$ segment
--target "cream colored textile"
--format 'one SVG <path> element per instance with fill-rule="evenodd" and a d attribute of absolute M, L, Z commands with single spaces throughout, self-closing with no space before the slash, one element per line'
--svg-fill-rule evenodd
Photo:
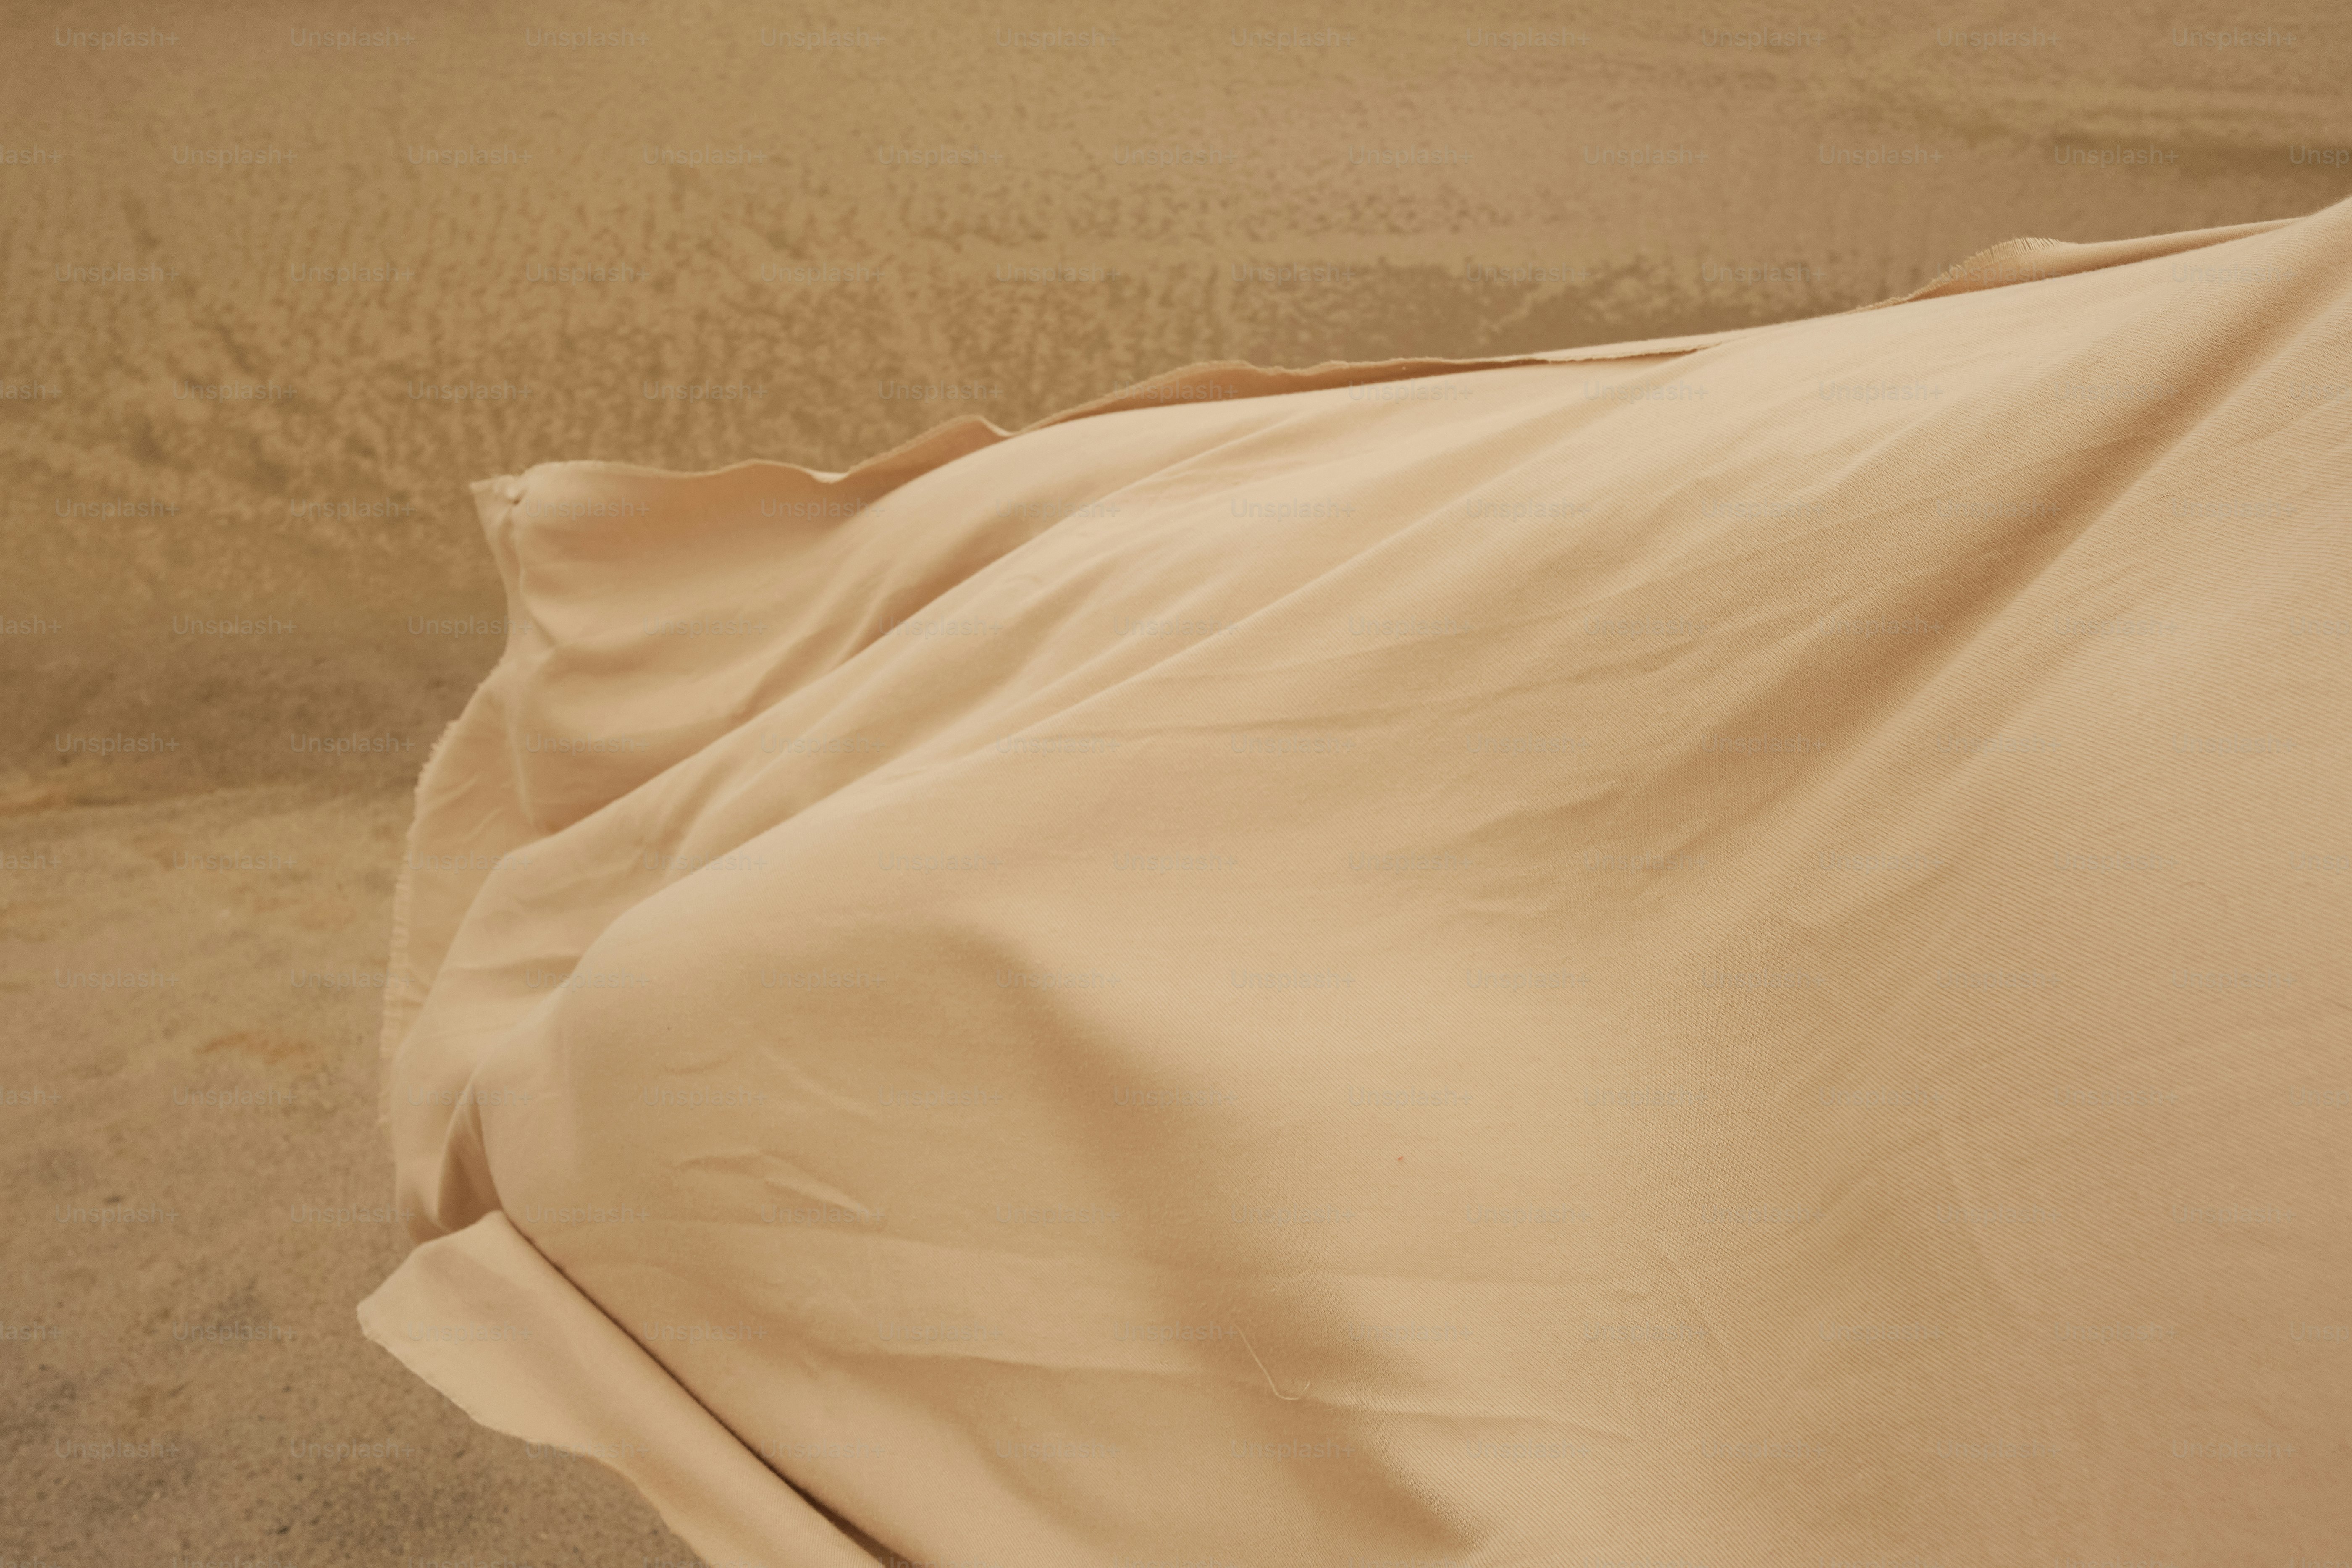
<path fill-rule="evenodd" d="M 844 476 L 759 461 L 698 476 L 562 462 L 476 487 L 517 623 L 504 658 L 426 766 L 400 901 L 386 1026 L 392 1144 L 421 1247 L 362 1310 L 369 1332 L 488 1425 L 614 1463 L 711 1563 L 998 1564 L 1932 1564 L 2284 1563 L 2352 1549 L 2352 1060 L 2347 498 L 2352 473 L 2352 205 L 2293 222 L 2104 247 L 2010 247 L 1888 308 L 1722 336 L 1480 363 L 1192 369 L 1013 436 L 967 419 Z"/>

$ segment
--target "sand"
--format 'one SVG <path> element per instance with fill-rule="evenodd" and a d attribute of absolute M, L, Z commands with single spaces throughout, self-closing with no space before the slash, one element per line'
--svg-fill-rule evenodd
<path fill-rule="evenodd" d="M 2352 165 L 2297 161 L 2294 149 L 2352 144 L 2346 47 L 2322 5 L 2276 5 L 2252 25 L 2298 47 L 2174 45 L 2171 8 L 2069 5 L 1886 23 L 1861 6 L 1759 19 L 1678 5 L 1559 23 L 1580 42 L 1468 47 L 1463 30 L 1555 26 L 1404 5 L 1330 26 L 1351 42 L 1234 46 L 1234 28 L 1324 27 L 1328 17 L 1182 8 L 1002 21 L 1116 35 L 1117 43 L 1005 46 L 993 21 L 940 5 L 894 16 L 489 6 L 414 23 L 280 5 L 11 18 L 0 60 L 0 275 L 8 280 L 0 399 L 0 1090 L 8 1226 L 0 1231 L 0 1321 L 36 1336 L 0 1341 L 8 1492 L 0 1553 L 64 1563 L 241 1556 L 352 1563 L 433 1554 L 613 1563 L 685 1554 L 613 1479 L 476 1429 L 358 1338 L 350 1306 L 400 1255 L 392 1225 L 294 1222 L 288 1208 L 388 1204 L 367 986 L 295 987 L 289 975 L 381 971 L 405 790 L 430 743 L 495 657 L 500 599 L 464 485 L 550 458 L 595 457 L 691 469 L 759 455 L 841 468 L 962 411 L 1010 426 L 1181 363 L 1498 353 L 1789 319 L 1883 299 L 2015 234 L 2095 239 L 2304 214 L 2352 191 Z M 176 983 L 98 994 L 53 984 L 56 972 L 171 974 Z M 178 1220 L 58 1226 L 55 1206 L 177 1208 Z M 2056 35 L 2025 47 L 1938 45 L 1937 23 Z M 1790 47 L 1703 43 L 1701 29 L 1769 24 L 1803 33 Z M 290 1442 L 398 1444 L 392 1454 L 296 1462 Z M 161 1457 L 64 1458 L 57 1444 L 176 1442 Z M 54 29 L 129 26 L 172 41 L 58 44 Z M 545 27 L 642 35 L 642 43 L 530 43 Z M 293 43 L 289 31 L 388 28 L 383 43 Z M 208 1089 L 291 1094 L 286 1104 L 174 1104 Z M 183 1340 L 173 1325 L 287 1331 L 256 1342 Z M 1585 161 L 1585 149 L 1688 153 L 1657 167 Z M 1876 167 L 1822 162 L 1841 148 L 1934 158 Z M 970 153 L 971 163 L 883 163 L 882 148 Z M 262 856 L 259 868 L 175 867 L 179 854 Z M 2074 147 L 2147 155 L 2140 163 L 2061 164 Z M 786 36 L 811 28 L 881 37 L 805 47 Z"/>

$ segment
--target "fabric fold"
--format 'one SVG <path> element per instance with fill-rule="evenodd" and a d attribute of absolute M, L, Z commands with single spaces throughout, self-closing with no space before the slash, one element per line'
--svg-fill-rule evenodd
<path fill-rule="evenodd" d="M 836 1528 L 713 1418 L 658 1363 L 560 1276 L 501 1214 L 492 1213 L 462 1232 L 423 1245 L 360 1310 L 362 1331 L 479 1423 L 539 1446 L 595 1458 L 627 1478 L 714 1563 L 870 1568 L 873 1556 Z"/>
<path fill-rule="evenodd" d="M 384 1027 L 387 1129 L 417 1248 L 362 1310 L 370 1333 L 489 1426 L 614 1460 L 711 1561 L 1107 1563 L 2126 1561 L 2296 1553 L 2352 1526 L 2335 1473 L 2352 1371 L 2326 1336 L 2347 1279 L 2339 1040 L 2352 894 L 2340 844 L 2352 679 L 2342 521 L 2352 465 L 2352 205 L 2296 220 L 2084 246 L 2013 241 L 1885 306 L 1738 332 L 1484 361 L 1182 369 L 1013 433 L 965 418 L 843 474 L 761 461 L 690 475 L 606 463 L 547 463 L 474 489 L 510 602 L 508 650 L 425 765 L 399 896 Z"/>

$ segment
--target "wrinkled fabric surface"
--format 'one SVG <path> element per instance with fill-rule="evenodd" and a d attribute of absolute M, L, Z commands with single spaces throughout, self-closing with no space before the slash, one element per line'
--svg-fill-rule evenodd
<path fill-rule="evenodd" d="M 702 475 L 561 462 L 476 487 L 514 620 L 505 656 L 426 765 L 404 874 L 386 1010 L 386 1118 L 418 1248 L 361 1310 L 369 1333 L 488 1426 L 615 1465 L 712 1563 L 1127 1565 L 2263 1562 L 2340 1555 L 2352 1536 L 2352 1057 L 2347 511 L 2352 404 L 2352 205 L 2288 223 L 2102 246 L 2011 245 L 1885 308 L 1710 338 L 1473 363 L 1193 368 L 1013 436 L 968 418 L 843 476 L 759 461 Z"/>

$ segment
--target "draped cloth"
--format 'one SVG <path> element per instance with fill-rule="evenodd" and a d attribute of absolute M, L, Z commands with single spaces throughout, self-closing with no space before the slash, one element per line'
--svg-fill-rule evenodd
<path fill-rule="evenodd" d="M 710 1563 L 1168 1566 L 2287 1562 L 2352 1542 L 2352 994 L 2347 486 L 2352 468 L 2352 204 L 2292 221 L 2098 245 L 2012 242 L 1884 307 L 1744 331 L 1486 361 L 1188 369 L 1012 434 L 967 417 L 844 474 L 758 460 L 701 474 L 563 461 L 474 487 L 510 605 L 506 651 L 425 767 L 399 891 L 385 1017 L 385 1117 L 415 1249 L 360 1310 L 366 1332 L 487 1426 L 613 1464 Z"/>

